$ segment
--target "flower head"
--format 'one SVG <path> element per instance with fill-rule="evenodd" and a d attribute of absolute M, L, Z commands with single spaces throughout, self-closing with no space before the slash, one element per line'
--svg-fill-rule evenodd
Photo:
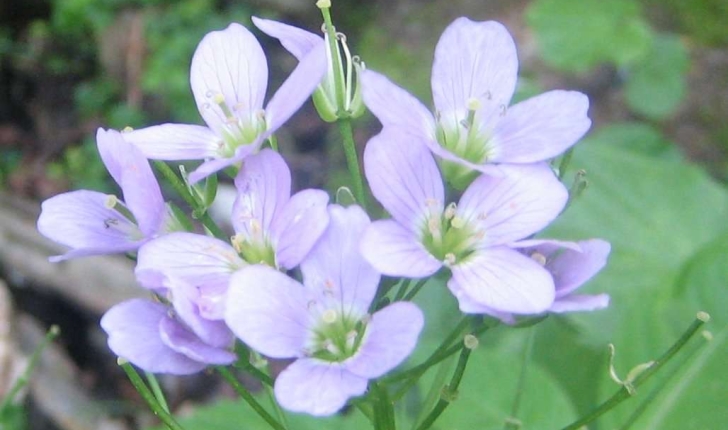
<path fill-rule="evenodd" d="M 285 409 L 317 415 L 330 415 L 341 409 L 349 398 L 365 393 L 369 379 L 377 378 L 400 364 L 413 351 L 424 322 L 422 313 L 413 303 L 397 302 L 370 315 L 369 310 L 381 277 L 359 254 L 359 243 L 362 233 L 369 223 L 368 217 L 357 205 L 347 208 L 331 205 L 330 210 L 331 224 L 310 254 L 302 263 L 303 285 L 281 273 L 261 265 L 249 266 L 233 275 L 228 293 L 225 321 L 238 338 L 262 354 L 275 358 L 296 358 L 279 376 L 274 387 L 277 400 Z"/>
<path fill-rule="evenodd" d="M 258 151 L 263 141 L 279 128 L 303 103 L 311 94 L 321 80 L 326 68 L 325 51 L 323 42 L 313 47 L 265 106 L 264 101 L 267 88 L 268 72 L 266 58 L 260 45 L 253 35 L 244 26 L 233 23 L 224 30 L 210 32 L 203 38 L 193 56 L 190 75 L 192 91 L 199 111 L 207 126 L 176 124 L 164 124 L 129 132 L 126 138 L 138 146 L 148 158 L 167 160 L 211 159 L 190 174 L 189 180 L 193 183 L 219 170 L 239 162 L 247 156 Z"/>
<path fill-rule="evenodd" d="M 51 262 L 84 256 L 128 252 L 136 249 L 148 240 L 172 226 L 160 189 L 148 161 L 140 151 L 124 139 L 118 131 L 98 129 L 96 137 L 98 150 L 107 169 L 122 190 L 124 202 L 115 196 L 87 190 L 79 190 L 58 195 L 44 201 L 37 225 L 39 232 L 50 239 L 72 249 L 62 256 L 52 257 Z"/>
<path fill-rule="evenodd" d="M 383 76 L 371 71 L 364 71 L 362 75 L 363 101 L 385 127 L 398 127 L 415 136 L 440 158 L 444 176 L 456 187 L 462 189 L 475 177 L 474 171 L 490 173 L 494 164 L 528 164 L 547 160 L 558 155 L 578 141 L 592 124 L 587 116 L 588 98 L 580 92 L 555 90 L 537 96 L 509 107 L 516 85 L 518 64 L 515 45 L 512 38 L 504 26 L 494 21 L 474 22 L 466 18 L 458 18 L 446 28 L 436 47 L 431 81 L 435 108 L 434 115 L 419 101 Z"/>
<path fill-rule="evenodd" d="M 177 374 L 181 375 L 199 372 L 210 364 L 219 365 L 231 364 L 237 357 L 231 350 L 234 339 L 228 328 L 220 321 L 210 321 L 201 316 L 199 308 L 194 304 L 189 295 L 195 289 L 177 280 L 154 289 L 171 300 L 170 304 L 141 299 L 128 300 L 112 307 L 101 319 L 101 326 L 108 335 L 109 347 L 116 355 L 149 372 Z"/>
<path fill-rule="evenodd" d="M 221 320 L 224 306 L 223 299 L 232 273 L 250 264 L 266 264 L 276 269 L 291 269 L 299 265 L 325 230 L 329 219 L 327 210 L 328 196 L 324 191 L 311 189 L 303 190 L 291 196 L 291 176 L 287 165 L 279 154 L 269 149 L 265 149 L 245 159 L 242 168 L 235 181 L 238 194 L 233 207 L 232 223 L 236 233 L 229 243 L 212 237 L 191 233 L 174 233 L 150 242 L 139 250 L 136 273 L 141 283 L 146 286 L 153 286 L 170 277 L 180 278 L 197 287 L 199 295 L 195 301 L 201 306 L 204 317 Z"/>
<path fill-rule="evenodd" d="M 365 150 L 364 161 L 366 176 L 375 197 L 391 215 L 392 219 L 373 222 L 362 239 L 362 254 L 377 270 L 387 275 L 417 278 L 429 276 L 446 266 L 453 274 L 447 285 L 455 293 L 463 290 L 474 301 L 495 311 L 518 313 L 537 313 L 548 309 L 554 299 L 554 283 L 547 271 L 539 264 L 508 246 L 514 242 L 526 238 L 548 225 L 562 211 L 567 199 L 567 192 L 548 167 L 542 164 L 503 167 L 500 176 L 481 175 L 464 192 L 458 203 L 445 204 L 443 183 L 436 164 L 427 148 L 400 129 L 387 128 L 370 140 Z"/>

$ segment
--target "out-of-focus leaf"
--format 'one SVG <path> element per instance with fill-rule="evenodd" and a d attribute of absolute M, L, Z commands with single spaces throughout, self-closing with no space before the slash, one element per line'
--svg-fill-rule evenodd
<path fill-rule="evenodd" d="M 689 64 L 689 58 L 686 48 L 680 39 L 674 35 L 659 35 L 655 39 L 649 52 L 634 65 L 627 80 L 626 87 L 626 99 L 630 107 L 635 111 L 648 117 L 656 119 L 662 119 L 674 113 L 685 94 L 685 77 Z"/>
<path fill-rule="evenodd" d="M 683 157 L 674 143 L 668 140 L 656 129 L 649 124 L 637 122 L 624 122 L 620 123 L 613 123 L 600 128 L 584 140 L 580 145 L 588 145 L 595 144 L 608 146 L 617 150 L 633 151 L 640 154 L 658 157 L 665 160 L 682 161 Z"/>
<path fill-rule="evenodd" d="M 625 65 L 639 58 L 647 52 L 650 47 L 653 35 L 650 27 L 642 17 L 639 3 L 631 0 L 536 0 L 530 6 L 527 12 L 528 23 L 535 31 L 537 40 L 544 60 L 554 67 L 570 71 L 583 71 L 601 63 L 612 62 L 618 65 Z"/>

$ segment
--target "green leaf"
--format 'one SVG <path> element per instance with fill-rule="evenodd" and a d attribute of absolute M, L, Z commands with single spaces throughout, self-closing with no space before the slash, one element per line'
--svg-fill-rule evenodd
<path fill-rule="evenodd" d="M 534 29 L 541 52 L 545 61 L 554 67 L 569 71 L 581 72 L 601 63 L 611 62 L 620 65 L 628 64 L 644 55 L 648 50 L 652 41 L 652 30 L 642 16 L 639 3 L 629 0 L 536 0 L 530 6 L 527 12 L 527 22 Z"/>
<path fill-rule="evenodd" d="M 675 35 L 660 35 L 655 38 L 651 51 L 632 67 L 626 86 L 626 99 L 630 107 L 636 112 L 654 119 L 662 119 L 674 113 L 685 95 L 686 75 L 689 65 L 689 56 L 686 48 L 680 39 Z"/>
<path fill-rule="evenodd" d="M 600 128 L 581 143 L 581 145 L 589 145 L 593 144 L 609 146 L 613 148 L 628 151 L 633 151 L 640 154 L 654 156 L 667 160 L 678 161 L 682 161 L 683 157 L 674 143 L 666 139 L 657 129 L 646 123 L 634 122 L 623 122 L 619 123 L 612 123 Z"/>
<path fill-rule="evenodd" d="M 584 288 L 585 292 L 605 292 L 610 294 L 612 301 L 609 309 L 599 312 L 569 315 L 569 320 L 578 330 L 573 338 L 593 352 L 593 356 L 584 360 L 581 366 L 593 369 L 568 378 L 566 372 L 553 370 L 563 365 L 558 354 L 542 357 L 541 362 L 556 374 L 580 406 L 580 413 L 589 412 L 586 403 L 578 400 L 583 396 L 602 401 L 620 387 L 607 378 L 603 360 L 607 343 L 612 342 L 616 345 L 615 367 L 622 378 L 635 366 L 656 358 L 672 344 L 693 319 L 697 310 L 710 310 L 710 306 L 725 306 L 725 286 L 706 286 L 701 296 L 690 302 L 680 291 L 687 291 L 698 296 L 695 287 L 681 287 L 687 268 L 699 261 L 708 260 L 707 254 L 695 257 L 704 247 L 713 245 L 715 238 L 725 234 L 727 226 L 725 216 L 728 211 L 728 192 L 697 167 L 675 161 L 655 158 L 603 141 L 577 147 L 572 166 L 586 169 L 590 187 L 549 230 L 545 236 L 576 240 L 591 237 L 602 237 L 612 243 L 612 253 L 606 269 Z M 605 428 L 619 428 L 639 402 L 629 399 L 624 405 L 604 417 Z M 558 345 L 562 356 L 580 353 L 573 345 L 553 334 L 537 343 L 537 355 L 552 345 Z M 638 390 L 648 392 L 655 386 L 653 381 Z M 716 279 L 725 278 L 724 272 L 717 271 L 712 276 Z M 721 398 L 711 395 L 703 399 L 709 403 Z M 690 272 L 704 274 L 708 271 L 701 267 Z M 689 403 L 697 399 L 690 394 L 684 400 Z M 669 370 L 657 374 L 658 382 Z"/>

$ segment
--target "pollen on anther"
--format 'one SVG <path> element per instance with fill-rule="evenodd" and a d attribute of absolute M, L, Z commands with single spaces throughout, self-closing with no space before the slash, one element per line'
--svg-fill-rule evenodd
<path fill-rule="evenodd" d="M 332 309 L 327 309 L 322 315 L 322 321 L 328 324 L 330 324 L 334 323 L 337 319 L 337 313 L 336 311 Z"/>
<path fill-rule="evenodd" d="M 456 216 L 452 218 L 451 222 L 451 226 L 456 229 L 460 229 L 464 227 L 465 225 L 465 221 L 460 217 Z"/>
<path fill-rule="evenodd" d="M 479 99 L 475 98 L 469 98 L 467 102 L 467 109 L 470 111 L 476 111 L 480 109 L 481 107 L 481 103 Z"/>
<path fill-rule="evenodd" d="M 107 209 L 112 209 L 119 203 L 118 198 L 114 195 L 107 195 L 104 205 Z"/>
<path fill-rule="evenodd" d="M 444 257 L 443 263 L 444 265 L 449 267 L 455 264 L 456 262 L 456 258 L 454 254 L 452 253 L 447 253 Z"/>
<path fill-rule="evenodd" d="M 544 266 L 546 265 L 547 259 L 543 254 L 538 252 L 535 252 L 531 254 L 531 259 L 532 259 L 538 263 L 539 265 Z"/>

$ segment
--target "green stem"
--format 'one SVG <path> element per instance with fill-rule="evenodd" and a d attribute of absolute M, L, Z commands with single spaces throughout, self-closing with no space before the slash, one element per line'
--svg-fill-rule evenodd
<path fill-rule="evenodd" d="M 0 417 L 4 416 L 11 403 L 23 387 L 29 382 L 31 373 L 39 361 L 42 351 L 52 342 L 57 338 L 60 333 L 60 328 L 56 325 L 52 325 L 41 342 L 36 348 L 32 354 L 25 369 L 15 382 L 4 398 L 0 407 Z"/>
<path fill-rule="evenodd" d="M 426 411 L 431 410 L 434 408 L 441 395 L 443 386 L 445 386 L 447 376 L 450 372 L 450 361 L 442 361 L 439 365 L 432 384 L 422 405 L 422 409 L 412 426 L 413 430 L 423 421 Z"/>
<path fill-rule="evenodd" d="M 201 203 L 190 191 L 186 185 L 165 161 L 153 161 L 154 166 L 163 176 L 173 188 L 177 194 L 181 196 L 185 201 L 193 210 L 193 217 L 199 219 L 204 226 L 217 238 L 223 240 L 229 240 L 228 236 L 219 228 L 209 215 Z"/>
<path fill-rule="evenodd" d="M 649 367 L 641 373 L 631 382 L 631 386 L 635 389 L 646 381 L 653 375 L 681 349 L 709 318 L 706 313 L 700 312 L 695 320 L 676 342 L 661 356 Z M 587 415 L 572 423 L 561 430 L 576 430 L 590 423 L 628 398 L 632 396 L 627 386 L 623 386 L 607 400 Z"/>
<path fill-rule="evenodd" d="M 149 372 L 144 372 L 150 387 L 156 399 L 162 408 L 167 412 L 171 411 L 170 410 L 160 385 L 158 381 L 154 375 Z"/>
<path fill-rule="evenodd" d="M 403 278 L 398 285 L 399 285 L 399 287 L 392 300 L 394 302 L 402 300 L 402 299 L 407 291 L 409 289 L 418 281 L 414 279 L 411 279 L 407 282 L 405 283 Z"/>
<path fill-rule="evenodd" d="M 244 387 L 240 383 L 230 370 L 225 367 L 217 366 L 216 369 L 220 374 L 233 388 L 240 396 L 245 401 L 275 430 L 286 430 L 285 426 L 279 422 L 271 415 L 257 402 L 252 394 Z"/>
<path fill-rule="evenodd" d="M 407 293 L 402 300 L 405 301 L 412 301 L 416 295 L 426 283 L 426 280 L 422 279 L 424 280 L 420 280 L 418 284 Z"/>
<path fill-rule="evenodd" d="M 371 386 L 375 394 L 375 400 L 374 409 L 376 430 L 395 430 L 396 428 L 395 420 L 392 401 L 391 401 L 386 387 L 377 383 L 372 383 Z"/>
<path fill-rule="evenodd" d="M 341 111 L 345 105 L 345 93 L 343 77 L 341 74 L 342 68 L 340 52 L 337 45 L 337 35 L 331 18 L 330 7 L 323 7 L 321 10 L 325 25 L 328 40 L 329 50 L 331 55 L 337 110 L 338 108 L 337 116 L 340 118 L 348 113 Z"/>
<path fill-rule="evenodd" d="M 558 177 L 561 181 L 565 175 L 568 166 L 572 158 L 573 154 L 574 148 L 572 147 L 563 155 L 560 161 L 558 168 Z"/>
<path fill-rule="evenodd" d="M 336 121 L 343 139 L 343 145 L 348 168 L 352 178 L 352 182 L 354 190 L 354 194 L 359 204 L 366 210 L 367 206 L 367 202 L 363 182 L 359 165 L 357 152 L 350 119 L 346 118 L 340 118 Z"/>
<path fill-rule="evenodd" d="M 435 407 L 416 430 L 424 430 L 429 429 L 454 399 L 456 397 L 458 388 L 464 374 L 472 349 L 467 346 L 463 345 L 461 351 L 457 366 L 449 384 L 443 388 L 443 392 L 440 399 Z"/>
<path fill-rule="evenodd" d="M 171 414 L 161 406 L 150 389 L 146 385 L 139 374 L 136 371 L 131 364 L 120 358 L 119 360 L 119 364 L 125 372 L 133 385 L 145 401 L 155 415 L 159 417 L 162 422 L 171 430 L 183 430 L 183 427 L 175 421 Z"/>
<path fill-rule="evenodd" d="M 535 336 L 535 329 L 531 328 L 529 330 L 528 336 L 524 344 L 521 367 L 517 383 L 516 392 L 513 401 L 510 414 L 510 419 L 507 420 L 504 426 L 504 430 L 516 430 L 520 427 L 513 421 L 518 415 L 525 385 L 527 370 L 529 364 Z"/>

